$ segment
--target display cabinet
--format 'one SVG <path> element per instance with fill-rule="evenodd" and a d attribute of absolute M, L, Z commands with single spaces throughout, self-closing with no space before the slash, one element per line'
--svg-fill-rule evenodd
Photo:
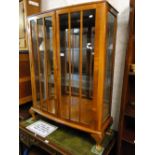
<path fill-rule="evenodd" d="M 112 122 L 112 118 L 110 114 L 113 78 L 115 42 L 117 17 L 117 12 L 107 1 L 99 1 L 101 2 L 86 3 L 52 10 L 33 16 L 29 17 L 29 35 L 31 74 L 33 101 L 33 107 L 31 108 L 31 112 L 34 118 L 36 113 L 62 124 L 90 133 L 92 137 L 96 140 L 98 148 L 108 127 Z"/>

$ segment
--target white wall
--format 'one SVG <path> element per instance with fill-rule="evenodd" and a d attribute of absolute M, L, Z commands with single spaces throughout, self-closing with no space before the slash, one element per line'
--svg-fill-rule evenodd
<path fill-rule="evenodd" d="M 95 0 L 41 0 L 41 9 L 42 11 L 47 10 L 53 8 L 61 7 L 64 6 L 76 4 L 81 3 L 93 1 Z"/>
<path fill-rule="evenodd" d="M 114 121 L 113 124 L 113 128 L 117 130 L 118 128 L 119 119 L 120 107 L 121 101 L 122 87 L 124 72 L 124 67 L 126 50 L 127 46 L 128 38 L 128 29 L 129 11 L 129 0 L 109 0 L 110 3 L 119 11 L 117 25 L 117 29 L 116 46 L 115 61 L 114 80 L 113 88 L 112 105 L 112 109 L 111 113 L 113 117 Z"/>
<path fill-rule="evenodd" d="M 112 6 L 113 6 L 119 11 L 118 18 L 118 22 L 116 44 L 115 62 L 114 81 L 113 88 L 112 105 L 112 109 L 111 113 L 113 117 L 114 120 L 113 127 L 116 131 L 118 128 L 119 116 L 121 99 L 122 87 L 123 78 L 124 68 L 125 57 L 128 38 L 128 28 L 129 10 L 129 0 L 108 0 Z M 67 5 L 71 5 L 79 3 L 94 1 L 95 0 L 41 0 L 41 11 L 43 11 L 54 8 L 65 6 Z"/>

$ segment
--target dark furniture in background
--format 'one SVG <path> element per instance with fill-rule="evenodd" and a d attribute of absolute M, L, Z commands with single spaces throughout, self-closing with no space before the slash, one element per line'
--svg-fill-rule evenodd
<path fill-rule="evenodd" d="M 19 112 L 19 119 L 20 121 L 25 120 L 31 117 L 31 114 L 29 112 L 30 107 L 32 106 L 32 102 L 27 102 L 26 104 L 20 105 Z"/>
<path fill-rule="evenodd" d="M 120 115 L 119 131 L 118 144 L 118 155 L 134 155 L 135 153 L 135 0 L 131 0 L 130 3 L 130 10 L 129 29 L 129 39 L 127 51 L 126 55 L 125 68 L 123 85 L 122 96 L 121 106 Z"/>
<path fill-rule="evenodd" d="M 19 50 L 22 51 L 28 50 L 28 41 L 27 24 L 28 24 L 27 17 L 33 14 L 35 14 L 39 12 L 40 12 L 40 0 L 19 0 Z"/>
<path fill-rule="evenodd" d="M 40 11 L 40 0 L 30 0 L 32 1 L 26 0 L 20 0 L 19 3 L 19 104 L 22 105 L 31 101 L 32 101 L 31 83 L 30 68 L 29 58 L 28 45 L 28 41 L 27 36 L 28 38 L 27 27 L 28 22 L 27 20 L 27 16 L 37 13 Z"/>
<path fill-rule="evenodd" d="M 32 101 L 31 83 L 30 69 L 29 56 L 28 51 L 24 51 L 26 52 L 19 52 L 19 104 L 21 105 L 26 103 Z"/>

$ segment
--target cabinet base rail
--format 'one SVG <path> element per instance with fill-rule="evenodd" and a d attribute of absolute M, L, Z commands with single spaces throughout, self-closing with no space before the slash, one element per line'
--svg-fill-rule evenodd
<path fill-rule="evenodd" d="M 89 127 L 83 126 L 70 122 L 67 121 L 60 118 L 55 117 L 51 115 L 46 112 L 45 112 L 33 107 L 31 107 L 30 111 L 30 115 L 31 114 L 33 119 L 36 119 L 35 113 L 36 113 L 46 118 L 61 124 L 63 124 L 70 127 L 77 129 L 78 129 L 85 132 L 90 133 L 91 137 L 96 141 L 96 148 L 100 149 L 100 144 L 101 144 L 103 139 L 105 135 L 105 133 L 108 128 L 112 123 L 112 117 L 107 118 L 107 119 L 102 126 L 102 127 L 101 131 L 97 131 L 96 129 L 92 129 Z"/>

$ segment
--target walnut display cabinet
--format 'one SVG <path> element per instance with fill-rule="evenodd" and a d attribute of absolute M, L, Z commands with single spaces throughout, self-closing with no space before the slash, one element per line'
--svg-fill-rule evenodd
<path fill-rule="evenodd" d="M 112 122 L 112 118 L 110 115 L 113 78 L 114 60 L 115 42 L 117 17 L 117 12 L 107 1 L 101 1 L 99 2 L 87 3 L 55 9 L 32 16 L 29 17 L 29 35 L 31 74 L 33 100 L 33 106 L 31 109 L 31 114 L 35 119 L 35 113 L 39 114 L 47 118 L 62 124 L 90 133 L 91 135 L 96 141 L 99 146 L 104 136 L 106 130 Z"/>

